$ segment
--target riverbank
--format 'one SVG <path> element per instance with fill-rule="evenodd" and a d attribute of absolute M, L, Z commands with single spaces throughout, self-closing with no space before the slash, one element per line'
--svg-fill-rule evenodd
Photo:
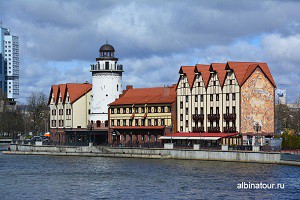
<path fill-rule="evenodd" d="M 276 152 L 263 152 L 241 151 L 232 151 L 210 150 L 199 150 L 187 149 L 183 150 L 171 149 L 162 149 L 140 148 L 115 148 L 100 146 L 81 146 L 77 147 L 69 146 L 52 146 L 48 145 L 42 146 L 22 145 L 10 144 L 11 151 L 4 151 L 3 154 L 33 155 L 43 155 L 66 156 L 80 156 L 103 157 L 137 158 L 144 158 L 163 159 L 167 158 L 180 159 L 190 159 L 199 160 L 218 161 L 241 162 L 279 164 L 300 166 L 300 155 L 283 154 Z"/>

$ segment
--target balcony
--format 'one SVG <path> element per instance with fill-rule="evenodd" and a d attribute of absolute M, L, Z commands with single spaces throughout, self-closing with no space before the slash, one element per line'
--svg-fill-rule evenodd
<path fill-rule="evenodd" d="M 227 120 L 235 120 L 236 118 L 236 113 L 231 113 L 233 114 L 226 113 L 228 114 L 223 114 L 224 119 Z"/>
<path fill-rule="evenodd" d="M 203 121 L 204 119 L 204 114 L 194 114 L 193 116 L 193 120 L 196 121 Z"/>
<path fill-rule="evenodd" d="M 216 133 L 220 132 L 220 127 L 208 127 L 208 132 L 212 133 Z"/>
<path fill-rule="evenodd" d="M 235 133 L 236 131 L 236 127 L 223 127 L 223 132 L 226 133 Z"/>
<path fill-rule="evenodd" d="M 208 114 L 208 120 L 219 120 L 220 118 L 220 114 Z"/>
<path fill-rule="evenodd" d="M 204 128 L 202 127 L 193 127 L 192 131 L 195 133 L 197 133 L 204 132 Z"/>

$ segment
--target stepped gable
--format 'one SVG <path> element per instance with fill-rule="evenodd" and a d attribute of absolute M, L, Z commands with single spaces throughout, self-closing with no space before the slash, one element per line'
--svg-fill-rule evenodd
<path fill-rule="evenodd" d="M 209 81 L 210 77 L 210 73 L 209 68 L 210 70 L 210 65 L 200 64 L 196 64 L 195 68 L 195 72 L 201 73 L 202 77 L 202 78 L 204 82 L 205 87 L 207 88 Z"/>
<path fill-rule="evenodd" d="M 226 75 L 226 63 L 211 63 L 211 66 L 213 70 L 217 72 L 219 81 L 220 82 L 220 86 L 223 87 L 225 81 Z"/>
<path fill-rule="evenodd" d="M 91 90 L 92 90 L 92 84 L 86 83 L 81 84 L 75 83 L 67 83 L 67 90 L 69 94 L 70 98 L 70 102 L 73 103 L 84 95 Z"/>
<path fill-rule="evenodd" d="M 175 84 L 169 87 L 164 87 L 144 88 L 137 88 L 133 89 L 133 88 L 129 89 L 123 96 L 113 102 L 109 104 L 110 106 L 121 105 L 142 104 L 150 104 L 169 103 L 173 103 L 176 99 L 176 94 L 175 90 L 176 86 Z"/>

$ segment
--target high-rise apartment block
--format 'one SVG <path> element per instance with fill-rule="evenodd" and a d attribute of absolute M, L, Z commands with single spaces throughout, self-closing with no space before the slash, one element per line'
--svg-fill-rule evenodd
<path fill-rule="evenodd" d="M 19 91 L 19 40 L 17 36 L 11 35 L 11 34 L 10 30 L 1 26 L 0 27 L 0 88 L 2 92 L 7 94 L 7 98 L 14 102 L 17 97 L 18 99 Z"/>

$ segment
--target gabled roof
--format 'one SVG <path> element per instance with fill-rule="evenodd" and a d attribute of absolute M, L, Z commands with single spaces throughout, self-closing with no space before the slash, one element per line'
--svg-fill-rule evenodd
<path fill-rule="evenodd" d="M 217 72 L 218 77 L 221 87 L 223 87 L 225 80 L 226 76 L 226 72 L 225 67 L 226 69 L 226 63 L 211 63 L 211 66 L 213 70 Z"/>
<path fill-rule="evenodd" d="M 48 104 L 50 104 L 52 95 L 53 92 L 54 96 L 54 100 L 56 105 L 58 102 L 59 93 L 61 93 L 62 98 L 62 102 L 65 102 L 66 98 L 66 94 L 68 91 L 70 98 L 70 102 L 73 103 L 88 92 L 92 89 L 92 85 L 87 83 L 80 84 L 78 83 L 68 83 L 66 84 L 52 85 L 49 98 Z"/>
<path fill-rule="evenodd" d="M 194 72 L 195 66 L 181 66 L 179 73 L 181 74 L 185 74 L 187 77 L 190 88 L 194 87 L 193 86 L 194 76 L 195 76 Z"/>
<path fill-rule="evenodd" d="M 255 70 L 258 66 L 266 76 L 273 86 L 276 87 L 276 84 L 269 69 L 267 64 L 266 63 L 256 62 L 227 62 L 227 64 L 226 68 L 228 69 L 232 69 L 240 86 L 242 86 L 245 82 L 251 75 Z"/>
<path fill-rule="evenodd" d="M 176 94 L 175 90 L 176 86 L 175 84 L 173 85 L 168 87 L 164 87 L 144 88 L 137 88 L 133 89 L 133 88 L 129 89 L 123 96 L 108 105 L 113 106 L 122 105 L 143 104 L 154 104 L 173 103 L 176 99 Z"/>
<path fill-rule="evenodd" d="M 202 77 L 202 78 L 204 82 L 205 87 L 207 87 L 209 82 L 210 77 L 210 73 L 209 68 L 210 70 L 210 65 L 200 64 L 196 64 L 195 69 L 196 72 L 201 73 Z"/>
<path fill-rule="evenodd" d="M 67 86 L 67 90 L 69 94 L 70 98 L 70 102 L 73 103 L 84 95 L 92 89 L 92 84 L 85 83 L 81 84 L 73 83 L 68 83 Z"/>

